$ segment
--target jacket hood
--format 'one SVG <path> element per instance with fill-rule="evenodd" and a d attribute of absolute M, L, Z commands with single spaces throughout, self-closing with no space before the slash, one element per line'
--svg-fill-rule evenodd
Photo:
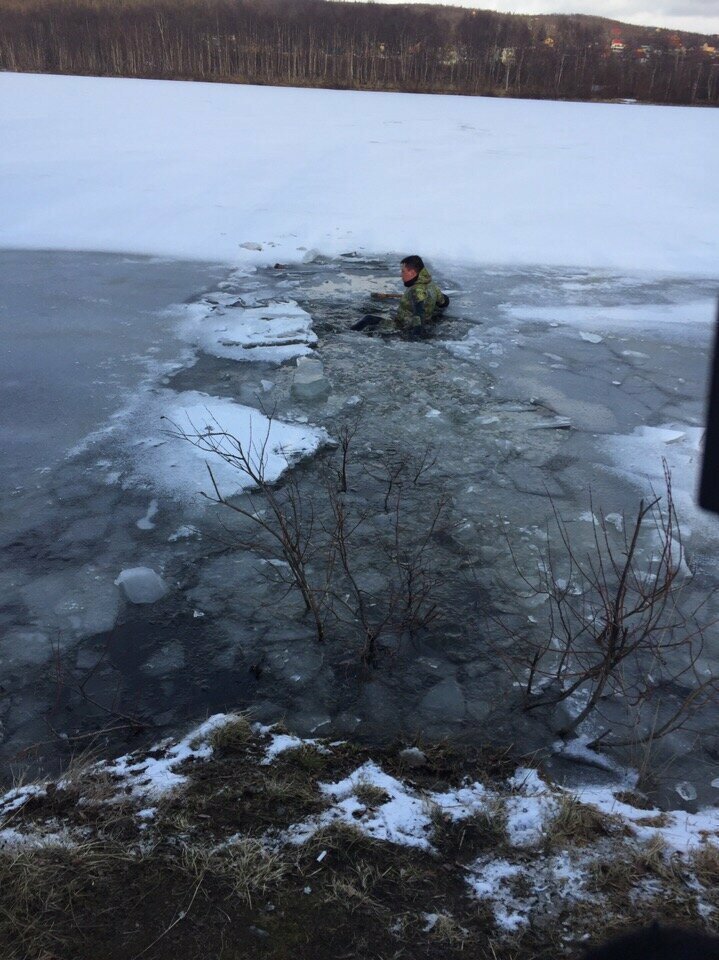
<path fill-rule="evenodd" d="M 416 282 L 418 284 L 426 285 L 432 282 L 432 278 L 429 272 L 426 267 L 423 267 L 419 273 L 417 277 Z"/>

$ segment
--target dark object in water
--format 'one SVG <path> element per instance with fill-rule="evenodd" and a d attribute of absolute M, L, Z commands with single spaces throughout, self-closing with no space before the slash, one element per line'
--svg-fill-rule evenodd
<path fill-rule="evenodd" d="M 719 938 L 709 936 L 703 932 L 675 927 L 662 927 L 656 923 L 649 927 L 621 936 L 588 951 L 583 960 L 719 960 Z"/>
<path fill-rule="evenodd" d="M 716 329 L 712 364 L 710 389 L 708 401 L 707 420 L 699 498 L 700 507 L 715 513 L 719 513 L 719 308 L 718 308 Z"/>

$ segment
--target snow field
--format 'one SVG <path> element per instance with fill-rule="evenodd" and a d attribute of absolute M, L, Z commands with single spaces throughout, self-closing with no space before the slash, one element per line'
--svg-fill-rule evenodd
<path fill-rule="evenodd" d="M 410 251 L 468 263 L 574 264 L 712 276 L 719 261 L 719 201 L 712 172 L 719 164 L 715 110 L 283 88 L 121 79 L 5 74 L 0 75 L 0 136 L 4 145 L 0 181 L 0 246 L 146 253 L 236 263 L 293 262 L 311 247 L 331 256 L 351 249 Z"/>

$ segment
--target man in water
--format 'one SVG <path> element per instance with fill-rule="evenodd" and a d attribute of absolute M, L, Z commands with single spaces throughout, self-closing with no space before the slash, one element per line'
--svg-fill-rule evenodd
<path fill-rule="evenodd" d="M 400 300 L 398 308 L 393 317 L 383 317 L 368 315 L 353 325 L 352 329 L 377 331 L 383 333 L 398 333 L 408 339 L 422 339 L 428 336 L 433 325 L 441 317 L 442 311 L 449 305 L 449 299 L 434 282 L 421 257 L 412 254 L 401 261 L 401 277 L 406 289 Z"/>

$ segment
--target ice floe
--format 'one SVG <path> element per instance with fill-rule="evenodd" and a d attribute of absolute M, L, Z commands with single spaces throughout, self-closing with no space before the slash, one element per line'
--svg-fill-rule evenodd
<path fill-rule="evenodd" d="M 261 361 L 279 364 L 311 352 L 311 346 L 318 342 L 312 327 L 312 317 L 292 300 L 285 302 L 274 302 L 260 307 L 247 307 L 243 305 L 210 306 L 202 302 L 184 307 L 186 316 L 179 326 L 180 336 L 204 352 L 217 357 L 240 361 Z M 223 299 L 234 299 L 227 295 L 222 295 Z"/>

